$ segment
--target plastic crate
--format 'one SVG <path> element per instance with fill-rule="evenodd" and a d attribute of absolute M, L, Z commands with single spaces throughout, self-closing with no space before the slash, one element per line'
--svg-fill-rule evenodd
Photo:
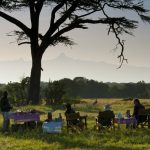
<path fill-rule="evenodd" d="M 48 122 L 44 122 L 42 126 L 43 132 L 50 133 L 61 133 L 62 129 L 62 126 L 63 122 L 61 121 L 52 121 Z"/>

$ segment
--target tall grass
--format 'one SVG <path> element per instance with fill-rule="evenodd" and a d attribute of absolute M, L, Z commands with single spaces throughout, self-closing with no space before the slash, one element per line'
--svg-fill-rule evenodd
<path fill-rule="evenodd" d="M 106 99 L 108 100 L 102 99 L 98 99 L 97 105 L 92 105 L 92 100 L 82 100 L 87 103 L 74 104 L 73 108 L 78 111 L 82 114 L 86 114 L 88 117 L 88 129 L 81 132 L 71 133 L 73 132 L 67 132 L 65 122 L 62 131 L 62 133 L 58 134 L 50 134 L 44 133 L 40 127 L 32 130 L 28 129 L 22 130 L 15 132 L 4 133 L 0 132 L 0 150 L 82 150 L 80 149 L 87 150 L 150 150 L 150 129 L 146 128 L 141 128 L 132 130 L 130 129 L 127 130 L 123 124 L 120 129 L 112 130 L 104 130 L 100 132 L 97 131 L 93 128 L 95 124 L 95 118 L 99 109 L 103 109 L 103 104 L 110 103 L 115 113 L 121 112 L 124 113 L 128 109 L 133 110 L 133 103 L 130 101 L 124 101 L 117 99 Z M 55 107 L 45 106 L 29 106 L 20 108 L 19 109 L 23 110 L 36 109 L 41 111 L 41 120 L 45 120 L 47 116 L 47 111 L 53 111 L 53 117 L 57 117 L 60 112 L 62 113 L 64 120 L 64 107 L 59 106 Z M 148 107 L 150 107 L 150 100 L 142 100 L 141 102 Z M 0 127 L 2 124 L 2 117 L 0 117 Z M 19 108 L 14 108 L 17 109 Z"/>

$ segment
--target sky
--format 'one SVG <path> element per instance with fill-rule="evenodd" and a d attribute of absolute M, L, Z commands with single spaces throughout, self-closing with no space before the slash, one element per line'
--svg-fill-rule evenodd
<path fill-rule="evenodd" d="M 74 30 L 67 34 L 73 39 L 76 44 L 70 48 L 71 47 L 66 47 L 62 45 L 59 45 L 55 47 L 49 47 L 43 56 L 43 60 L 50 60 L 56 58 L 61 54 L 64 53 L 65 55 L 74 59 L 90 61 L 95 62 L 104 62 L 117 65 L 119 66 L 119 61 L 117 57 L 120 51 L 119 49 L 115 51 L 114 50 L 117 41 L 112 33 L 109 37 L 107 34 L 107 26 L 103 25 L 90 25 L 88 30 Z M 121 70 L 129 66 L 137 66 L 150 67 L 150 24 L 145 24 L 142 22 L 139 23 L 139 28 L 134 31 L 134 36 L 126 35 L 122 37 L 125 39 L 125 56 L 128 60 L 128 64 L 122 66 Z M 22 59 L 26 61 L 31 61 L 30 49 L 29 45 L 18 46 L 15 41 L 15 37 L 10 37 L 6 36 L 6 34 L 18 28 L 1 18 L 0 19 L 0 64 L 2 60 L 3 61 L 17 60 Z M 11 15 L 14 15 L 21 20 L 26 24 L 29 25 L 29 15 L 26 9 L 19 12 L 11 13 Z M 45 31 L 48 23 L 48 8 L 41 14 L 41 23 L 40 30 Z M 145 8 L 150 8 L 150 0 L 145 0 Z M 135 15 L 127 12 L 126 14 L 129 18 L 136 17 Z M 7 79 L 1 79 L 4 81 Z M 19 77 L 16 77 L 16 81 L 17 79 Z M 122 83 L 124 80 L 122 78 Z"/>

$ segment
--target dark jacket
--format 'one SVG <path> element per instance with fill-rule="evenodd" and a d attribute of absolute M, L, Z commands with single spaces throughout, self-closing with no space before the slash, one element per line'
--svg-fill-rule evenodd
<path fill-rule="evenodd" d="M 72 124 L 76 125 L 80 123 L 80 120 L 78 119 L 71 119 L 73 120 L 68 120 L 70 121 L 67 123 Z M 75 112 L 76 111 L 71 108 L 70 108 L 66 110 L 65 115 L 70 114 L 74 114 Z"/>
<path fill-rule="evenodd" d="M 69 109 L 67 109 L 65 113 L 65 115 L 67 114 L 71 114 L 76 112 L 71 108 Z"/>
<path fill-rule="evenodd" d="M 145 109 L 145 107 L 141 104 L 136 104 L 134 107 L 133 117 L 134 115 L 137 120 L 138 118 L 138 114 L 140 109 Z"/>
<path fill-rule="evenodd" d="M 2 112 L 9 112 L 11 110 L 9 109 L 13 109 L 12 108 L 7 97 L 2 97 L 0 101 L 0 108 Z"/>

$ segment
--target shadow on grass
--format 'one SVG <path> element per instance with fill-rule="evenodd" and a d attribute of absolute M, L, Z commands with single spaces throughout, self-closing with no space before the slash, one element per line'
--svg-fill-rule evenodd
<path fill-rule="evenodd" d="M 90 150 L 94 149 L 98 149 L 96 148 L 100 146 L 98 145 L 92 144 L 88 144 L 87 141 L 84 141 L 84 134 L 75 133 L 69 134 L 65 131 L 62 133 L 58 134 L 54 134 L 42 133 L 44 132 L 40 129 L 35 129 L 37 130 L 24 130 L 24 132 L 21 130 L 17 132 L 11 132 L 6 135 L 5 133 L 0 133 L 4 135 L 4 136 L 16 138 L 18 140 L 22 139 L 27 140 L 31 140 L 29 141 L 36 140 L 40 140 L 44 143 L 51 144 L 55 143 L 59 143 L 61 145 L 61 149 L 72 149 L 76 148 L 81 149 L 85 149 L 85 148 Z"/>
<path fill-rule="evenodd" d="M 44 146 L 44 143 L 49 144 L 59 143 L 59 144 L 61 148 L 59 149 L 77 149 L 96 150 L 137 150 L 137 148 L 130 147 L 130 145 L 135 144 L 148 144 L 149 139 L 148 137 L 150 133 L 150 130 L 148 129 L 141 130 L 137 131 L 121 131 L 123 132 L 118 131 L 108 132 L 98 133 L 94 131 L 89 129 L 80 133 L 69 133 L 65 130 L 67 129 L 63 129 L 63 132 L 59 134 L 51 134 L 43 133 L 42 129 L 40 128 L 36 128 L 38 129 L 28 130 L 27 129 L 23 131 L 21 130 L 17 132 L 8 133 L 7 136 L 8 137 L 12 137 L 17 139 L 17 140 L 21 139 L 33 141 L 32 140 L 42 141 Z M 143 140 L 141 143 L 138 143 L 138 142 L 143 134 L 145 134 L 147 137 L 146 141 Z M 136 138 L 135 140 L 133 139 Z M 124 146 L 119 146 L 122 145 Z M 121 145 L 120 143 L 121 141 Z"/>

